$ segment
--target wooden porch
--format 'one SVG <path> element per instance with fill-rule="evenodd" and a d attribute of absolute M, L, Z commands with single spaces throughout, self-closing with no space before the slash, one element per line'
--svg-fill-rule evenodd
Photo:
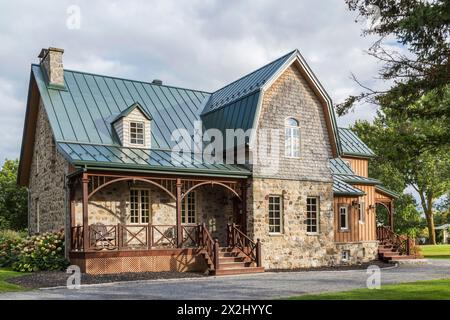
<path fill-rule="evenodd" d="M 246 201 L 247 183 L 245 179 L 203 178 L 163 176 L 131 175 L 112 172 L 84 171 L 72 175 L 70 181 L 70 215 L 71 219 L 70 236 L 70 258 L 73 263 L 80 265 L 84 272 L 97 273 L 148 271 L 204 271 L 209 270 L 210 274 L 231 274 L 249 272 L 262 272 L 261 257 L 261 244 L 259 240 L 254 241 L 246 235 Z M 120 182 L 127 182 L 130 186 L 138 182 L 156 187 L 169 196 L 175 203 L 174 214 L 176 218 L 176 224 L 133 223 L 119 222 L 115 224 L 90 223 L 89 204 L 95 194 L 107 187 Z M 226 243 L 219 243 L 218 239 L 213 237 L 206 223 L 187 224 L 182 222 L 182 200 L 198 188 L 207 185 L 224 188 L 240 203 L 233 205 L 233 222 L 220 227 L 226 228 Z M 75 211 L 76 191 L 81 189 L 82 217 L 82 224 L 76 223 Z"/>

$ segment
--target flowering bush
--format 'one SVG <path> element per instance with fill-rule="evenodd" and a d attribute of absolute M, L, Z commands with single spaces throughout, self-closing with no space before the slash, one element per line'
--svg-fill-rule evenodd
<path fill-rule="evenodd" d="M 0 237 L 0 265 L 11 267 L 16 271 L 25 272 L 30 272 L 44 270 L 61 270 L 68 266 L 68 262 L 64 255 L 64 231 L 52 233 L 46 233 L 39 235 L 31 236 L 15 239 L 5 237 L 4 241 Z"/>

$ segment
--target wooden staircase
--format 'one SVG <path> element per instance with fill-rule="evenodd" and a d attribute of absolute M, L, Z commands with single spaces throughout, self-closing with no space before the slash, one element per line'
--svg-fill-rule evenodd
<path fill-rule="evenodd" d="M 407 236 L 395 234 L 389 227 L 383 226 L 379 226 L 377 229 L 377 237 L 380 242 L 378 248 L 378 257 L 381 261 L 394 263 L 400 260 L 412 259 L 416 259 L 421 257 L 414 243 L 414 241 Z"/>
<path fill-rule="evenodd" d="M 261 244 L 258 238 L 256 243 L 249 238 L 234 225 L 228 225 L 227 247 L 220 247 L 217 239 L 213 240 L 205 225 L 202 226 L 201 235 L 201 242 L 203 246 L 202 254 L 207 264 L 210 275 L 230 275 L 256 273 L 264 272 L 264 269 L 261 265 Z"/>
<path fill-rule="evenodd" d="M 219 250 L 218 262 L 219 260 L 218 268 L 213 268 L 210 266 L 210 275 L 231 275 L 240 274 L 259 273 L 264 272 L 264 268 L 256 266 L 256 262 L 250 260 L 241 250 L 237 248 L 225 247 L 220 247 Z"/>

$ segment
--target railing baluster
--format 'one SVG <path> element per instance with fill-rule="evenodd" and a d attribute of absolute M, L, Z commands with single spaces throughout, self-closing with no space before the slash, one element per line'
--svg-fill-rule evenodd
<path fill-rule="evenodd" d="M 214 245 L 213 249 L 214 253 L 214 265 L 216 270 L 218 270 L 220 268 L 219 263 L 219 243 L 217 238 L 215 238 L 214 241 Z"/>

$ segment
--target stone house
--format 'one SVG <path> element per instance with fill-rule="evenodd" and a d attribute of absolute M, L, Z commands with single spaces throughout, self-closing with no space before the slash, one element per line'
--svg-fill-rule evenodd
<path fill-rule="evenodd" d="M 87 273 L 106 273 L 131 271 L 208 270 L 213 274 L 261 272 L 265 269 L 289 269 L 366 262 L 377 258 L 378 242 L 375 208 L 378 203 L 388 208 L 391 227 L 395 194 L 381 186 L 379 181 L 368 177 L 368 160 L 375 155 L 351 130 L 337 127 L 331 100 L 299 52 L 295 50 L 214 92 L 207 92 L 164 85 L 160 80 L 144 82 L 63 69 L 63 49 L 50 48 L 41 50 L 39 64 L 32 63 L 18 182 L 29 189 L 29 229 L 32 234 L 65 229 L 67 257 Z M 211 148 L 212 142 L 225 141 L 231 131 L 232 144 Z"/>

